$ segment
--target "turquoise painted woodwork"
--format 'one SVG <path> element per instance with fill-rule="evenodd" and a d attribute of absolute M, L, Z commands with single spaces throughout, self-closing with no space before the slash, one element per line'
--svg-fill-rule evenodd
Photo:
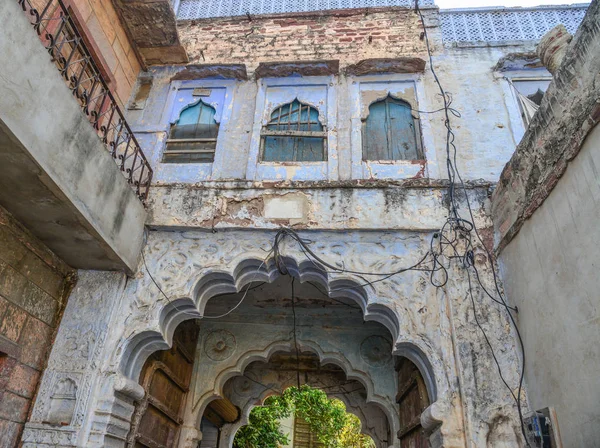
<path fill-rule="evenodd" d="M 308 105 L 303 104 L 295 99 L 292 103 L 286 104 L 274 110 L 268 124 L 262 129 L 263 151 L 262 160 L 269 162 L 288 162 L 301 161 L 308 162 L 325 160 L 325 141 L 327 134 L 319 120 L 319 115 L 316 109 Z"/>
<path fill-rule="evenodd" d="M 214 153 L 216 146 L 219 126 L 215 119 L 216 109 L 200 100 L 197 103 L 190 105 L 183 109 L 177 121 L 172 125 L 170 134 L 163 160 L 165 162 L 171 162 L 184 163 L 188 162 L 203 163 L 212 163 L 214 160 Z"/>
<path fill-rule="evenodd" d="M 363 160 L 415 160 L 420 158 L 417 140 L 418 136 L 415 123 L 410 106 L 405 102 L 388 96 L 387 98 L 372 104 L 369 108 L 369 114 L 363 126 Z"/>

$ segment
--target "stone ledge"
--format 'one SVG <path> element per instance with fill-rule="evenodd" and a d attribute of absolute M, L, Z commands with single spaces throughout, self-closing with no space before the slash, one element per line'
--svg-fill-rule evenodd
<path fill-rule="evenodd" d="M 325 61 L 308 61 L 286 62 L 278 62 L 260 63 L 255 72 L 256 79 L 265 78 L 272 78 L 296 76 L 322 76 L 337 75 L 339 72 L 339 61 L 335 60 L 327 60 Z"/>
<path fill-rule="evenodd" d="M 401 57 L 399 58 L 384 58 L 366 59 L 349 66 L 344 70 L 347 75 L 359 76 L 377 74 L 404 73 L 419 73 L 425 71 L 426 61 L 417 57 Z"/>
<path fill-rule="evenodd" d="M 174 75 L 171 79 L 171 81 L 184 80 L 193 80 L 210 78 L 225 79 L 248 80 L 247 70 L 245 64 L 197 64 L 186 66 L 183 70 Z"/>
<path fill-rule="evenodd" d="M 446 189 L 450 186 L 449 181 L 443 179 L 411 178 L 398 180 L 382 179 L 363 179 L 332 181 L 327 180 L 307 181 L 251 181 L 239 180 L 205 181 L 192 184 L 186 183 L 170 183 L 166 184 L 156 183 L 151 186 L 154 188 L 197 190 L 211 190 L 216 189 L 223 190 L 276 189 L 288 190 L 305 189 L 383 189 L 393 187 L 399 187 L 409 189 Z M 464 183 L 466 190 L 477 189 L 487 189 L 494 188 L 495 183 L 482 179 L 477 180 L 468 180 Z"/>

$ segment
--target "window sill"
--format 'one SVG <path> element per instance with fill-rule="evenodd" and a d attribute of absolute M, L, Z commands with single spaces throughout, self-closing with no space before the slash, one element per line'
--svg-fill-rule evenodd
<path fill-rule="evenodd" d="M 426 163 L 425 159 L 406 160 L 362 160 L 363 164 L 384 165 L 422 165 Z"/>
<path fill-rule="evenodd" d="M 296 181 L 319 180 L 323 180 L 328 178 L 328 173 L 329 165 L 327 161 L 321 161 L 319 162 L 260 162 L 257 166 L 256 176 L 255 180 L 290 180 Z"/>
<path fill-rule="evenodd" d="M 361 174 L 360 179 L 393 179 L 398 180 L 403 179 L 428 177 L 427 170 L 427 160 L 383 160 L 381 161 L 361 161 Z"/>

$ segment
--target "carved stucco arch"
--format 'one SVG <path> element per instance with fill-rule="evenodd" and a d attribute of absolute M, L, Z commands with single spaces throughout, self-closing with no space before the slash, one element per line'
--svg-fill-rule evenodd
<path fill-rule="evenodd" d="M 391 424 L 394 419 L 394 410 L 393 403 L 387 403 L 385 398 L 375 393 L 375 388 L 372 380 L 367 373 L 355 369 L 342 353 L 325 352 L 317 342 L 298 339 L 298 350 L 312 352 L 318 356 L 321 365 L 332 364 L 341 368 L 348 379 L 357 381 L 363 385 L 367 393 L 367 403 L 372 403 L 377 405 L 383 410 Z M 293 348 L 289 340 L 273 342 L 264 350 L 256 350 L 241 354 L 235 366 L 223 370 L 215 379 L 215 385 L 212 393 L 198 398 L 200 418 L 204 410 L 212 400 L 224 397 L 223 389 L 228 380 L 241 376 L 252 362 L 267 362 L 274 353 L 283 351 L 290 352 Z M 200 420 L 196 423 L 200 425 Z"/>
<path fill-rule="evenodd" d="M 176 284 L 164 289 L 165 295 L 171 298 L 169 301 L 158 299 L 159 305 L 153 310 L 154 318 L 146 320 L 148 328 L 131 335 L 115 351 L 114 360 L 120 374 L 131 381 L 137 382 L 142 368 L 147 358 L 156 351 L 169 349 L 172 344 L 173 334 L 179 324 L 190 319 L 201 319 L 208 301 L 218 295 L 244 292 L 245 287 L 254 282 L 272 283 L 282 275 L 272 257 L 265 260 L 241 255 L 229 265 L 236 267 L 230 271 L 219 269 L 200 269 L 182 284 Z M 305 259 L 299 262 L 295 257 L 282 257 L 283 263 L 288 272 L 302 282 L 309 281 L 317 283 L 327 291 L 331 297 L 352 299 L 361 309 L 365 321 L 378 322 L 388 329 L 395 343 L 393 354 L 407 357 L 419 368 L 425 380 L 432 405 L 427 409 L 422 418 L 425 427 L 432 430 L 440 426 L 449 409 L 448 384 L 441 360 L 432 347 L 417 335 L 401 334 L 400 317 L 396 309 L 378 296 L 376 288 L 372 285 L 364 286 L 365 281 L 350 274 L 328 273 L 314 262 Z M 339 364 L 340 360 L 324 356 L 321 361 Z M 350 367 L 347 372 L 353 372 Z M 235 376 L 235 371 L 229 374 Z M 219 398 L 217 393 L 213 398 Z"/>
<path fill-rule="evenodd" d="M 264 404 L 265 400 L 271 396 L 278 394 L 274 391 L 269 389 L 263 389 L 258 395 L 250 397 L 245 406 L 241 409 L 240 418 L 237 422 L 225 425 L 221 433 L 221 442 L 225 442 L 225 447 L 231 447 L 236 433 L 239 429 L 248 424 L 251 411 L 256 407 Z M 361 423 L 361 429 L 363 433 L 375 438 L 377 438 L 376 434 L 371 433 L 367 425 L 368 422 L 358 415 L 357 411 L 361 411 L 365 414 L 365 410 L 351 402 L 344 394 L 334 396 L 345 404 L 347 411 L 358 417 Z M 390 417 L 387 412 L 387 409 L 381 408 L 376 402 L 368 402 L 365 398 L 364 405 L 371 405 L 378 406 L 385 416 L 388 422 L 390 430 L 390 435 L 393 441 L 395 436 L 392 423 L 394 416 Z M 295 381 L 292 379 L 287 383 L 280 384 L 281 390 L 285 390 L 290 387 L 295 385 Z"/>
<path fill-rule="evenodd" d="M 201 270 L 183 285 L 178 285 L 164 290 L 166 296 L 170 298 L 167 303 L 163 296 L 162 306 L 157 310 L 158 316 L 154 319 L 155 325 L 148 324 L 152 329 L 144 330 L 130 336 L 117 352 L 119 369 L 126 377 L 136 381 L 145 361 L 153 352 L 170 348 L 175 330 L 179 324 L 190 319 L 201 319 L 208 301 L 216 296 L 243 292 L 247 285 L 254 282 L 272 283 L 281 276 L 273 258 L 264 261 L 256 258 L 244 258 L 237 262 L 232 272 L 220 270 Z M 291 275 L 303 282 L 311 281 L 319 284 L 334 298 L 345 298 L 353 300 L 361 309 L 365 321 L 372 321 L 380 323 L 390 331 L 393 340 L 398 340 L 400 329 L 398 317 L 393 309 L 377 301 L 375 288 L 371 285 L 369 290 L 364 285 L 364 280 L 356 279 L 349 275 L 328 273 L 312 261 L 304 260 L 300 262 L 291 257 L 282 257 L 285 267 Z"/>

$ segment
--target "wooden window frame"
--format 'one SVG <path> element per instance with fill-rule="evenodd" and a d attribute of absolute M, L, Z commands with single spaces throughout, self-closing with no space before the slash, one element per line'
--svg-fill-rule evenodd
<path fill-rule="evenodd" d="M 412 114 L 414 107 L 406 100 L 397 98 L 389 94 L 385 98 L 379 99 L 369 104 L 369 115 L 362 120 L 361 139 L 362 161 L 367 162 L 380 162 L 385 163 L 392 162 L 405 161 L 412 162 L 425 160 L 425 158 L 423 150 L 420 118 Z M 371 159 L 367 158 L 366 135 L 366 131 L 367 121 L 371 115 L 371 107 L 379 103 L 387 102 L 390 99 L 403 103 L 410 109 L 410 114 L 413 120 L 415 136 L 415 144 L 416 158 L 412 159 Z"/>
<path fill-rule="evenodd" d="M 293 126 L 302 124 L 301 116 L 303 106 L 307 107 L 309 111 L 308 116 L 308 123 L 310 128 L 310 111 L 313 110 L 319 113 L 318 109 L 311 105 L 302 102 L 297 99 L 291 102 L 278 105 L 270 113 L 270 119 L 261 129 L 260 136 L 259 163 L 301 163 L 299 164 L 322 163 L 328 161 L 328 128 L 317 118 L 322 129 L 322 131 L 280 130 L 274 131 L 268 129 L 268 126 L 274 124 L 281 124 L 279 119 L 278 123 L 273 123 L 273 114 L 287 105 L 291 106 L 296 101 L 300 104 L 300 108 L 298 112 L 299 120 L 297 123 L 287 123 Z M 276 137 L 278 136 L 282 137 L 301 138 L 320 138 L 323 142 L 323 159 L 314 161 L 293 160 L 291 161 L 264 160 L 264 154 L 266 146 L 266 137 Z"/>

